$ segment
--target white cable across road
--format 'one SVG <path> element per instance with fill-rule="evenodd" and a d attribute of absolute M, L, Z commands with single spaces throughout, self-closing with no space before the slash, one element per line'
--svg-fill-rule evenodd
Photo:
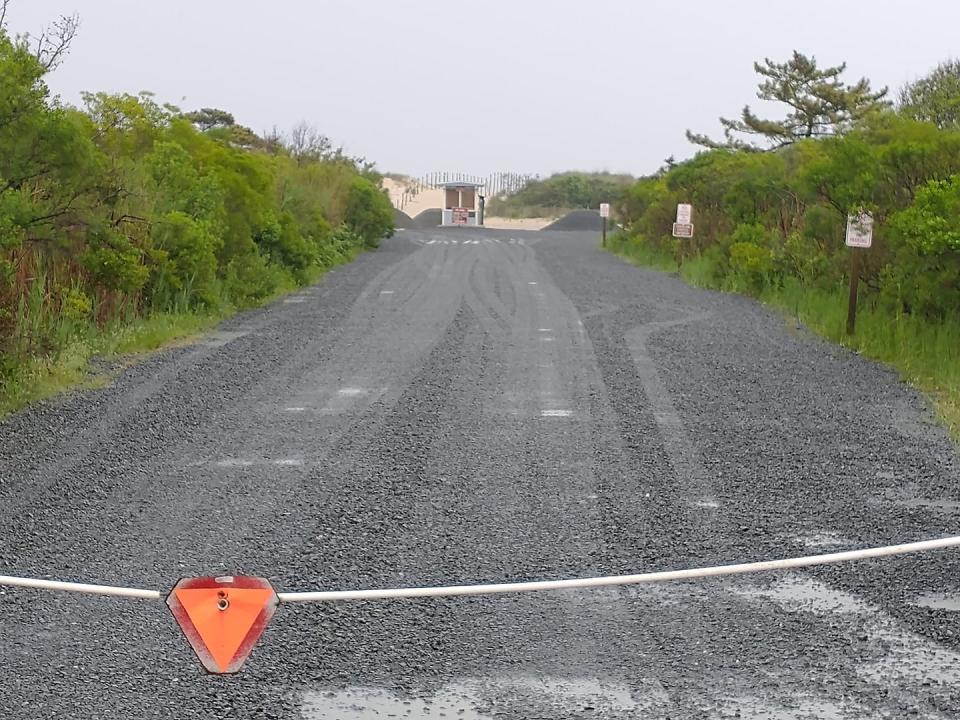
<path fill-rule="evenodd" d="M 277 593 L 281 603 L 300 603 L 450 597 L 594 588 L 687 580 L 799 568 L 930 551 L 960 546 L 960 536 L 943 539 L 806 557 L 701 568 L 628 575 L 577 579 L 460 586 L 374 590 Z"/>
<path fill-rule="evenodd" d="M 0 575 L 0 586 L 10 586 L 44 590 L 70 592 L 76 593 L 139 599 L 162 599 L 162 595 L 159 591 L 91 584 L 13 577 Z"/>
<path fill-rule="evenodd" d="M 468 596 L 596 588 L 701 579 L 808 567 L 911 554 L 960 547 L 960 535 L 942 539 L 803 557 L 710 567 L 615 576 L 562 580 L 454 586 L 341 591 L 287 592 L 277 594 L 281 603 L 310 603 Z M 166 594 L 158 591 L 141 589 L 13 577 L 0 575 L 0 586 L 9 586 L 140 599 L 161 600 Z"/>

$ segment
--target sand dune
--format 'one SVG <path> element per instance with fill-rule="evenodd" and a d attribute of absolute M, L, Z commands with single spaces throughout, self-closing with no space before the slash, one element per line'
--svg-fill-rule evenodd
<path fill-rule="evenodd" d="M 409 179 L 401 181 L 390 178 L 384 178 L 382 184 L 396 208 L 400 209 L 407 215 L 413 218 L 425 210 L 444 207 L 444 194 L 441 189 L 423 188 L 414 194 L 404 194 L 416 185 L 416 181 Z M 485 219 L 485 226 L 492 229 L 519 230 L 539 230 L 553 222 L 556 218 L 529 218 L 521 219 L 501 218 L 488 215 Z"/>
<path fill-rule="evenodd" d="M 403 202 L 404 194 L 415 185 L 415 181 L 411 180 L 404 182 L 398 181 L 391 178 L 384 178 L 382 185 L 387 191 L 394 206 L 401 210 L 409 216 L 414 217 L 424 210 L 444 207 L 444 195 L 441 189 L 423 188 L 414 195 L 408 194 L 405 203 Z"/>

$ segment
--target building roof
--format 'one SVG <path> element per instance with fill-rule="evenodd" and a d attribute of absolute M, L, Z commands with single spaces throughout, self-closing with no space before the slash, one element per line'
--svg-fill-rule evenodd
<path fill-rule="evenodd" d="M 439 186 L 443 188 L 477 188 L 482 187 L 486 184 L 482 182 L 460 181 L 450 181 L 448 182 L 439 183 Z"/>

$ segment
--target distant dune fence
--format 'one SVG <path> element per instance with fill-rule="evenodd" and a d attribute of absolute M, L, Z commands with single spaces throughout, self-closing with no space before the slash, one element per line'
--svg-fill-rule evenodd
<path fill-rule="evenodd" d="M 539 175 L 510 172 L 499 172 L 490 174 L 485 177 L 462 172 L 432 172 L 412 179 L 403 193 L 393 199 L 397 209 L 403 210 L 423 192 L 440 188 L 444 183 L 455 182 L 468 182 L 481 185 L 487 197 L 501 197 L 511 195 L 521 191 L 532 181 L 540 179 Z"/>

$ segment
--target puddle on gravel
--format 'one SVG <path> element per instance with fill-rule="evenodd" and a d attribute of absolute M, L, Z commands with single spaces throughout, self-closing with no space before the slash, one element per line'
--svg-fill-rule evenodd
<path fill-rule="evenodd" d="M 934 498 L 924 497 L 924 489 L 916 483 L 904 483 L 895 488 L 889 489 L 870 502 L 877 504 L 890 504 L 909 509 L 922 509 L 945 513 L 955 513 L 960 511 L 960 500 L 945 498 Z M 878 477 L 882 477 L 883 473 L 878 473 Z"/>
<path fill-rule="evenodd" d="M 960 501 L 946 500 L 936 500 L 917 498 L 906 500 L 896 500 L 892 503 L 909 509 L 918 508 L 927 509 L 944 512 L 954 512 L 960 510 Z"/>
<path fill-rule="evenodd" d="M 761 586 L 746 588 L 738 588 L 733 592 L 746 598 L 771 600 L 787 610 L 793 612 L 807 611 L 821 614 L 840 613 L 859 613 L 868 611 L 870 607 L 853 595 L 833 589 L 822 583 L 804 578 L 793 578 L 775 583 L 769 586 Z"/>
<path fill-rule="evenodd" d="M 736 718 L 749 718 L 753 720 L 843 720 L 854 717 L 864 720 L 870 716 L 858 713 L 854 715 L 835 704 L 827 701 L 811 700 L 799 700 L 790 703 L 791 707 L 785 705 L 773 704 L 758 698 L 737 698 L 727 700 L 714 717 L 725 720 Z"/>
<path fill-rule="evenodd" d="M 594 679 L 576 679 L 513 677 L 467 680 L 445 686 L 428 698 L 405 697 L 381 688 L 351 688 L 340 691 L 309 692 L 304 694 L 302 712 L 305 720 L 372 720 L 384 718 L 401 718 L 447 717 L 468 720 L 490 720 L 494 718 L 513 717 L 512 709 L 534 712 L 536 717 L 560 717 L 572 712 L 635 718 L 637 712 L 650 710 L 667 700 L 668 696 L 659 684 L 653 683 L 643 702 L 636 701 L 626 686 L 604 683 Z"/>
<path fill-rule="evenodd" d="M 921 607 L 960 612 L 960 595 L 954 594 L 929 593 L 919 597 L 914 604 Z"/>
<path fill-rule="evenodd" d="M 303 717 L 307 720 L 368 720 L 386 718 L 456 717 L 466 720 L 485 720 L 491 716 L 478 714 L 474 709 L 475 699 L 468 696 L 461 697 L 453 692 L 441 691 L 430 700 L 416 699 L 402 699 L 383 690 L 359 688 L 352 688 L 341 692 L 307 693 L 304 698 Z"/>
<path fill-rule="evenodd" d="M 842 547 L 852 547 L 854 543 L 836 533 L 827 531 L 813 534 L 805 535 L 786 534 L 781 536 L 783 539 L 795 542 L 801 544 L 806 547 L 816 549 L 828 549 Z"/>
<path fill-rule="evenodd" d="M 590 708 L 596 712 L 623 712 L 637 709 L 639 705 L 634 701 L 629 689 L 623 686 L 607 684 L 594 679 L 578 679 L 572 680 L 560 679 L 510 678 L 499 680 L 494 684 L 498 691 L 504 691 L 521 696 L 538 696 L 542 698 L 549 698 L 562 703 L 564 707 Z"/>
<path fill-rule="evenodd" d="M 772 601 L 789 612 L 812 611 L 822 614 L 848 614 L 850 630 L 861 634 L 877 659 L 859 665 L 857 671 L 862 678 L 880 684 L 889 689 L 896 687 L 901 693 L 922 695 L 936 691 L 936 683 L 953 685 L 960 682 L 960 655 L 930 639 L 909 631 L 895 618 L 852 594 L 831 588 L 825 584 L 811 579 L 794 577 L 768 586 L 742 587 L 733 590 L 734 594 L 757 601 Z M 960 607 L 960 596 L 941 596 L 957 600 Z"/>

